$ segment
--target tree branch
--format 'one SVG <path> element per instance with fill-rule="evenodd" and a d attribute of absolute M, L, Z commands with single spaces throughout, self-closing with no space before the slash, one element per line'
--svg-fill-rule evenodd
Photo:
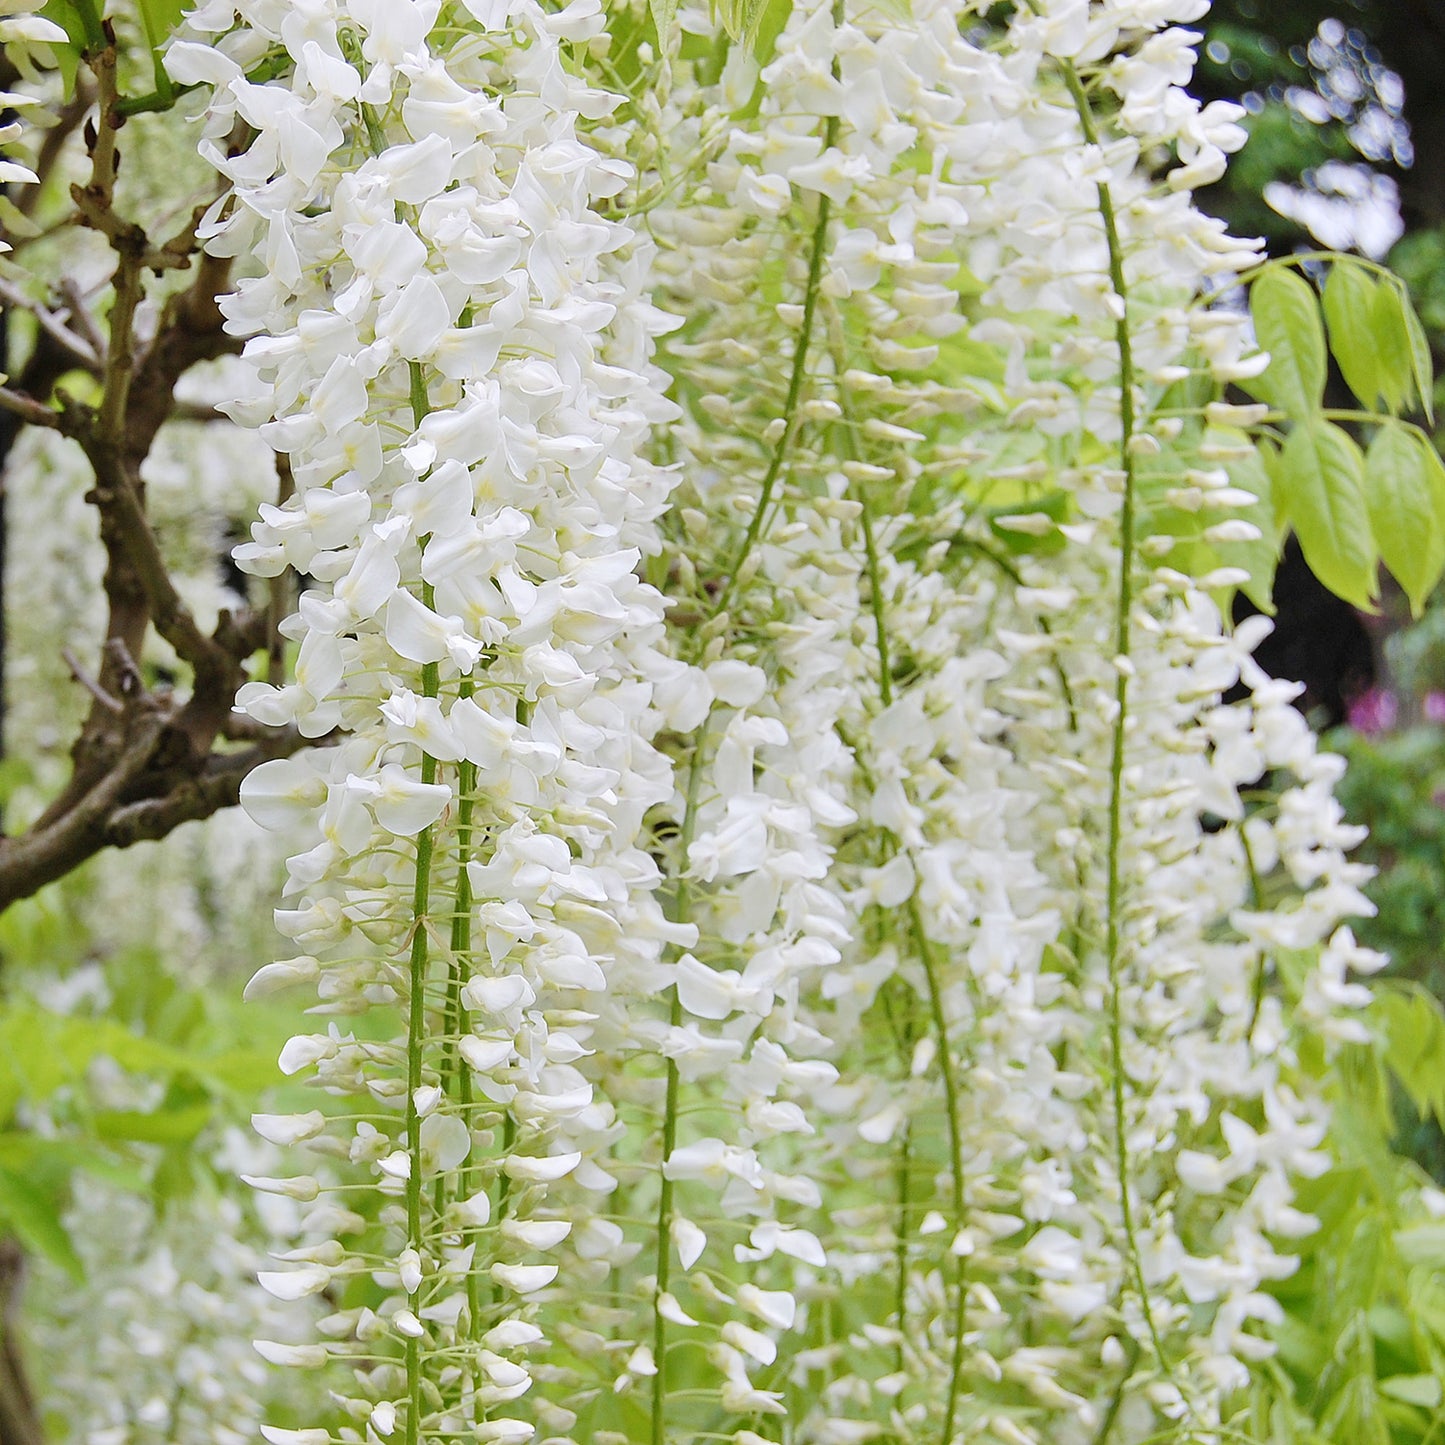
<path fill-rule="evenodd" d="M 38 324 L 54 344 L 73 360 L 75 365 L 93 373 L 99 373 L 103 355 L 95 350 L 89 340 L 72 332 L 61 320 L 57 314 L 42 304 L 32 300 L 10 281 L 0 278 L 0 303 L 15 309 L 23 310 L 34 316 Z"/>
<path fill-rule="evenodd" d="M 196 671 L 198 678 L 209 673 L 230 682 L 232 692 L 243 679 L 238 659 L 226 651 L 201 629 L 175 586 L 153 530 L 138 495 L 138 489 L 112 441 L 99 435 L 99 422 L 89 435 L 80 439 L 95 470 L 96 485 L 88 495 L 102 514 L 104 528 L 119 539 L 147 602 L 150 618 L 159 633 Z"/>
<path fill-rule="evenodd" d="M 0 385 L 0 409 L 10 413 L 33 425 L 56 429 L 61 424 L 55 410 L 29 396 Z"/>
<path fill-rule="evenodd" d="M 260 762 L 293 754 L 325 740 L 305 738 L 291 728 L 267 730 L 268 735 L 245 750 L 195 759 L 177 728 L 178 711 L 147 695 L 125 708 L 122 739 L 93 785 L 58 816 L 44 819 L 26 833 L 0 840 L 0 911 L 62 877 L 104 849 L 162 838 L 184 822 L 200 820 L 238 802 L 241 780 Z"/>
<path fill-rule="evenodd" d="M 238 802 L 241 782 L 261 762 L 288 756 L 326 740 L 305 738 L 293 729 L 274 730 L 271 738 L 239 753 L 213 755 L 201 776 L 184 779 L 163 797 L 142 800 L 118 810 L 109 821 L 103 845 L 124 848 L 141 841 L 161 839 L 184 822 L 202 819 Z"/>

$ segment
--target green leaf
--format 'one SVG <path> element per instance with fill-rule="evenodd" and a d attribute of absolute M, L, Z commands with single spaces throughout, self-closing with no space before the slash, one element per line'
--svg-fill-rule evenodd
<path fill-rule="evenodd" d="M 677 0 L 649 0 L 649 7 L 657 33 L 659 55 L 666 56 L 669 52 L 675 28 L 678 5 Z"/>
<path fill-rule="evenodd" d="M 1374 335 L 1374 308 L 1379 284 L 1373 276 L 1347 258 L 1339 258 L 1332 267 L 1323 293 L 1323 310 L 1328 325 L 1330 348 L 1345 380 L 1365 410 L 1374 409 L 1382 392 Z"/>
<path fill-rule="evenodd" d="M 1445 566 L 1445 468 L 1434 450 L 1414 428 L 1393 422 L 1379 427 L 1366 455 L 1367 486 L 1366 498 L 1371 526 L 1383 562 L 1405 591 L 1414 615 L 1419 617 Z"/>
<path fill-rule="evenodd" d="M 771 59 L 771 51 L 791 11 L 791 0 L 718 0 L 717 7 L 724 31 L 734 41 L 743 43 L 753 54 L 753 58 L 762 63 L 765 50 Z"/>
<path fill-rule="evenodd" d="M 1340 428 L 1319 418 L 1295 426 L 1279 455 L 1279 502 L 1285 520 L 1296 532 L 1305 560 L 1319 581 L 1344 600 L 1369 610 L 1377 593 L 1377 553 L 1372 534 L 1365 494 L 1363 458 L 1356 443 Z"/>
<path fill-rule="evenodd" d="M 1445 1121 L 1445 1009 L 1423 986 L 1404 980 L 1391 980 L 1378 983 L 1369 1010 L 1370 1023 L 1378 1028 L 1384 1051 L 1384 1060 L 1421 1119 L 1429 1115 Z"/>
<path fill-rule="evenodd" d="M 13 1231 L 25 1247 L 59 1265 L 77 1282 L 84 1278 L 84 1267 L 68 1234 L 59 1221 L 59 1201 L 36 1188 L 22 1176 L 0 1167 L 0 1217 Z"/>
<path fill-rule="evenodd" d="M 147 1187 L 145 1175 L 135 1163 L 123 1157 L 121 1152 L 94 1142 L 72 1138 L 39 1136 L 29 1132 L 0 1131 L 0 1167 L 35 1181 L 43 1179 L 56 1180 L 78 1168 L 97 1178 L 106 1180 L 129 1192 L 140 1192 Z"/>
<path fill-rule="evenodd" d="M 1372 326 L 1380 391 L 1388 409 L 1396 414 L 1409 409 L 1417 394 L 1417 371 L 1410 328 L 1405 312 L 1411 309 L 1402 284 L 1384 284 L 1376 287 L 1372 309 Z"/>
<path fill-rule="evenodd" d="M 1428 1223 L 1396 1231 L 1394 1239 L 1396 1249 L 1402 1260 L 1408 1265 L 1422 1265 L 1434 1270 L 1445 1268 L 1445 1223 Z"/>
<path fill-rule="evenodd" d="M 203 1083 L 209 1090 L 248 1096 L 275 1079 L 275 1066 L 266 1053 L 255 1048 L 235 1047 L 216 1053 L 180 1048 L 136 1033 L 112 1019 L 59 1016 L 31 1005 L 0 1010 L 0 1125 L 7 1121 L 20 1099 L 44 1099 L 65 1085 L 80 1081 L 96 1058 L 109 1057 L 127 1071 L 146 1074 L 181 1075 Z"/>
<path fill-rule="evenodd" d="M 1422 409 L 1432 426 L 1435 420 L 1433 400 L 1434 386 L 1433 356 L 1425 328 L 1410 299 L 1404 284 L 1400 283 L 1402 305 L 1406 329 L 1409 340 L 1412 364 L 1416 388 Z"/>
<path fill-rule="evenodd" d="M 1322 402 L 1327 370 L 1324 329 L 1314 288 L 1292 270 L 1277 268 L 1266 271 L 1251 287 L 1250 299 L 1257 340 L 1271 356 L 1269 367 L 1247 386 L 1256 397 L 1288 413 L 1293 419 L 1303 419 L 1317 411 Z"/>
<path fill-rule="evenodd" d="M 1053 555 L 1067 545 L 1054 524 L 1067 521 L 1071 513 L 1072 497 L 1064 491 L 1052 491 L 1042 496 L 1022 502 L 988 507 L 985 511 L 993 535 L 1015 554 Z M 1028 519 L 1029 525 L 1023 528 L 1009 525 L 1014 518 Z"/>
<path fill-rule="evenodd" d="M 764 67 L 770 63 L 775 54 L 777 42 L 793 10 L 793 0 L 766 0 L 754 30 L 752 42 L 754 55 L 760 67 Z"/>
<path fill-rule="evenodd" d="M 144 26 L 153 45 L 164 43 L 179 24 L 190 0 L 137 0 Z"/>
<path fill-rule="evenodd" d="M 1381 1381 L 1379 1385 L 1380 1393 L 1393 1399 L 1428 1409 L 1437 1409 L 1445 1396 L 1445 1388 L 1437 1377 L 1430 1375 L 1398 1375 Z"/>
<path fill-rule="evenodd" d="M 165 101 L 174 97 L 174 88 L 162 59 L 162 51 L 173 30 L 179 25 L 188 0 L 136 0 L 152 56 L 154 79 L 157 96 Z"/>
<path fill-rule="evenodd" d="M 215 1112 L 207 1102 L 173 1109 L 163 1107 L 153 1112 L 125 1111 L 102 1111 L 93 1116 L 93 1126 L 98 1137 L 105 1140 L 168 1144 L 189 1143 L 209 1124 Z"/>
<path fill-rule="evenodd" d="M 72 0 L 48 0 L 40 10 L 40 15 L 63 28 L 69 38 L 69 44 L 52 43 L 51 48 L 61 75 L 66 100 L 74 95 L 80 57 L 87 44 L 86 26 L 80 11 Z"/>

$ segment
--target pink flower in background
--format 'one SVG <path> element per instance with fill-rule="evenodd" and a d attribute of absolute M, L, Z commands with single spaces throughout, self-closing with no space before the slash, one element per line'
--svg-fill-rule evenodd
<path fill-rule="evenodd" d="M 1381 688 L 1370 688 L 1360 694 L 1349 704 L 1347 718 L 1349 725 L 1362 734 L 1372 737 L 1382 734 L 1394 726 L 1398 711 L 1397 699 L 1391 691 Z"/>
<path fill-rule="evenodd" d="M 1431 691 L 1426 694 L 1423 700 L 1422 711 L 1424 719 L 1430 723 L 1445 724 L 1445 692 L 1437 691 Z"/>

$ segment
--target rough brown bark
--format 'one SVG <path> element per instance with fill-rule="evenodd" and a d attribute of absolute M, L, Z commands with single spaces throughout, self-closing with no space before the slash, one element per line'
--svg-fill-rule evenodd
<path fill-rule="evenodd" d="M 115 260 L 104 319 L 70 286 L 44 305 L 0 277 L 0 306 L 28 309 L 37 323 L 37 342 L 0 388 L 0 472 L 24 426 L 51 428 L 78 443 L 95 478 L 86 498 L 97 508 L 106 560 L 103 587 L 108 613 L 96 677 L 90 676 L 71 652 L 62 654 L 92 703 L 71 748 L 71 779 L 27 831 L 0 839 L 0 911 L 73 870 L 99 851 L 161 838 L 179 826 L 235 804 L 243 777 L 258 764 L 310 744 L 292 729 L 263 727 L 232 714 L 248 657 L 265 652 L 275 673 L 281 654 L 274 630 L 281 618 L 274 584 L 260 609 L 222 614 L 213 630 L 202 629 L 177 589 L 148 515 L 141 468 L 161 427 L 177 412 L 175 385 L 190 367 L 239 348 L 225 331 L 216 298 L 229 288 L 228 261 L 202 255 L 194 234 L 203 206 L 172 237 L 158 242 L 117 210 L 114 196 L 124 122 L 117 105 L 114 45 L 87 57 L 74 99 L 63 108 L 40 151 L 37 171 L 45 177 L 60 157 L 65 139 L 84 124 L 91 166 L 87 182 L 72 188 L 74 223 L 105 235 Z M 0 1445 L 45 1445 L 45 1435 L 16 1330 L 25 1256 L 15 1240 L 0 1236 Z M 137 662 L 152 628 L 170 644 L 190 673 L 187 686 L 148 688 Z M 151 341 L 140 342 L 133 321 L 155 278 L 186 271 L 193 279 L 166 299 Z M 89 407 L 55 390 L 60 377 L 80 367 L 100 383 L 99 402 Z M 41 188 L 18 199 L 27 212 Z"/>
<path fill-rule="evenodd" d="M 0 298 L 36 314 L 39 341 L 15 383 L 0 387 L 0 405 L 11 433 L 25 424 L 54 429 L 81 446 L 95 478 L 87 498 L 97 509 L 106 562 L 103 584 L 108 616 L 97 677 L 89 677 L 67 656 L 78 683 L 91 692 L 91 706 L 71 749 L 71 779 L 25 833 L 0 839 L 0 909 L 63 876 L 100 850 L 160 838 L 177 826 L 234 804 L 244 775 L 261 761 L 293 752 L 308 743 L 292 730 L 241 726 L 231 713 L 237 688 L 246 680 L 245 659 L 274 645 L 275 599 L 260 609 L 222 614 L 213 631 L 202 629 L 179 593 L 149 519 L 141 468 L 162 425 L 176 412 L 175 384 L 193 365 L 238 349 L 239 341 L 225 332 L 217 299 L 229 286 L 228 261 L 202 255 L 195 236 L 204 205 L 172 237 L 158 242 L 116 209 L 115 192 L 124 120 L 117 107 L 114 47 L 87 58 L 97 98 L 96 114 L 85 124 L 91 171 L 85 183 L 72 186 L 76 222 L 105 236 L 115 259 L 105 330 L 73 294 L 62 295 L 51 310 L 13 292 Z M 137 663 L 151 628 L 169 643 L 190 672 L 188 689 L 147 688 Z M 142 345 L 133 322 L 154 276 L 191 271 L 194 279 L 166 299 L 152 340 Z M 99 401 L 88 406 L 54 390 L 57 378 L 80 364 L 101 382 Z"/>

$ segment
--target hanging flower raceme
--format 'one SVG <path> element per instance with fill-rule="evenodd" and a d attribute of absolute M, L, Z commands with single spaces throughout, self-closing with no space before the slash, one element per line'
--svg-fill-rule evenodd
<path fill-rule="evenodd" d="M 747 1250 L 755 1284 L 798 1296 L 782 1400 L 812 1401 L 797 1438 L 1091 1439 L 1117 1422 L 1122 1438 L 1213 1429 L 1279 1311 L 1266 1289 L 1293 1267 L 1279 1240 L 1309 1226 L 1290 1206 L 1293 1178 L 1322 1168 L 1323 1111 L 1264 984 L 1273 963 L 1265 935 L 1319 945 L 1363 902 L 1328 780 L 1303 724 L 1248 660 L 1249 629 L 1231 643 L 1209 592 L 1248 580 L 1265 481 L 1218 385 L 1259 371 L 1245 318 L 1201 303 L 1258 259 L 1189 200 L 1242 139 L 1236 112 L 1186 95 L 1198 5 L 1078 5 L 1017 8 L 1003 33 L 968 6 L 798 6 L 761 77 L 743 61 L 675 73 L 664 130 L 716 150 L 698 190 L 654 214 L 665 305 L 680 311 L 703 285 L 711 314 L 668 353 L 696 400 L 676 432 L 686 461 L 676 544 L 717 655 L 764 668 L 782 727 L 808 737 L 819 716 L 846 754 L 815 774 L 844 788 L 819 835 L 836 858 L 827 888 L 848 906 L 842 956 L 805 979 L 793 1017 L 841 1079 L 813 1094 L 793 1165 L 828 1200 L 827 1263 Z M 1258 887 L 1280 858 L 1270 811 L 1244 816 L 1238 791 L 1288 767 L 1298 779 L 1277 806 L 1301 828 L 1289 878 L 1304 897 L 1267 910 Z M 1344 933 L 1324 949 L 1307 1027 L 1348 1036 L 1346 969 L 1376 965 Z M 739 809 L 725 835 L 750 864 L 772 839 Z M 798 662 L 811 685 L 796 720 L 782 705 Z M 1161 182 L 1140 165 L 1144 150 L 1182 162 Z M 783 782 L 759 749 L 752 788 Z M 1242 671 L 1256 701 L 1220 706 Z"/>
<path fill-rule="evenodd" d="M 318 1204 L 311 1220 L 322 1241 L 262 1281 L 283 1299 L 328 1292 L 343 1305 L 293 1363 L 345 1358 L 357 1368 L 341 1407 L 367 1432 L 507 1441 L 567 1425 L 556 1407 L 512 1405 L 531 1388 L 537 1300 L 577 1287 L 569 1272 L 597 1252 L 590 1219 L 611 1188 L 612 1109 L 588 1079 L 593 1026 L 628 1032 L 628 999 L 648 992 L 664 941 L 691 942 L 694 931 L 667 924 L 654 897 L 658 867 L 638 843 L 643 812 L 673 791 L 667 763 L 648 744 L 658 725 L 644 644 L 661 629 L 662 597 L 637 578 L 670 483 L 637 454 L 651 424 L 671 415 L 649 360 L 652 334 L 669 324 L 639 293 L 646 245 L 603 210 L 629 176 L 589 144 L 580 119 L 606 117 L 616 100 L 578 79 L 565 55 L 603 30 L 595 2 L 550 12 L 533 3 L 355 0 L 331 6 L 204 3 L 167 59 L 176 80 L 211 86 L 205 152 L 233 187 L 206 222 L 210 247 L 262 264 L 225 303 L 230 330 L 247 336 L 257 393 L 236 406 L 283 456 L 290 494 L 266 509 L 238 560 L 264 577 L 291 567 L 310 580 L 283 632 L 298 644 L 292 683 L 248 685 L 239 700 L 256 719 L 293 724 L 322 744 L 305 758 L 264 766 L 248 778 L 242 803 L 268 827 L 313 826 L 315 845 L 293 858 L 278 927 L 299 952 L 258 972 L 250 992 L 310 984 L 330 1027 L 291 1039 L 280 1066 L 340 1101 L 333 1111 L 257 1118 L 263 1137 L 322 1155 L 325 1170 L 255 1183 Z M 221 143 L 238 121 L 255 137 L 234 156 Z M 321 1426 L 267 1431 L 275 1440 L 326 1438 Z"/>
<path fill-rule="evenodd" d="M 204 223 L 209 245 L 259 267 L 225 304 L 258 383 L 235 408 L 284 456 L 287 488 L 237 555 L 256 574 L 302 573 L 292 682 L 246 686 L 243 707 L 318 740 L 311 755 L 254 772 L 242 801 L 267 826 L 313 828 L 276 919 L 297 953 L 258 972 L 251 992 L 307 985 L 328 1028 L 291 1039 L 280 1065 L 338 1102 L 255 1122 L 271 1143 L 313 1151 L 319 1167 L 259 1185 L 310 1203 L 316 1240 L 264 1280 L 282 1298 L 330 1293 L 338 1307 L 291 1363 L 351 1362 L 354 1382 L 336 1392 L 351 1435 L 621 1441 L 707 1436 L 755 1445 L 775 1426 L 797 1442 L 1150 1439 L 1160 1428 L 1208 1439 L 1262 1355 L 1294 1234 L 1293 1180 L 1322 1168 L 1325 1110 L 1299 1057 L 1302 1032 L 1349 1039 L 1367 955 L 1338 924 L 1363 906 L 1327 758 L 1249 655 L 1258 630 L 1227 634 L 1217 603 L 1258 561 L 1268 481 L 1221 386 L 1259 370 L 1246 318 L 1208 303 L 1258 258 L 1191 203 L 1242 138 L 1234 111 L 1186 95 L 1201 0 L 979 4 L 800 2 L 760 65 L 686 10 L 687 55 L 648 59 L 622 6 L 609 36 L 596 0 L 550 10 L 529 0 L 205 0 L 168 56 L 176 80 L 210 86 L 206 153 L 232 186 Z M 1268 986 L 1281 950 L 1309 959 L 1291 1016 Z M 667 402 L 651 345 L 683 314 L 665 358 L 685 407 Z M 1269 807 L 1240 803 L 1268 774 L 1281 788 Z M 310 1445 L 331 1436 L 310 1423 L 270 1437 Z M 635 70 L 625 110 L 608 87 Z"/>
<path fill-rule="evenodd" d="M 53 43 L 68 44 L 68 35 L 55 22 L 36 13 L 41 7 L 40 0 L 5 0 L 0 5 L 0 49 L 22 78 L 35 79 L 35 54 L 50 60 L 49 48 Z M 0 184 L 38 184 L 38 177 L 30 167 L 15 159 L 0 156 Z M 0 91 L 0 107 L 11 112 L 24 112 L 38 105 L 36 97 L 21 90 Z M 29 225 L 9 200 L 0 200 L 0 226 Z M 24 125 L 16 118 L 0 127 L 0 145 L 12 145 L 24 135 Z M 9 244 L 0 239 L 0 253 L 11 251 Z"/>

